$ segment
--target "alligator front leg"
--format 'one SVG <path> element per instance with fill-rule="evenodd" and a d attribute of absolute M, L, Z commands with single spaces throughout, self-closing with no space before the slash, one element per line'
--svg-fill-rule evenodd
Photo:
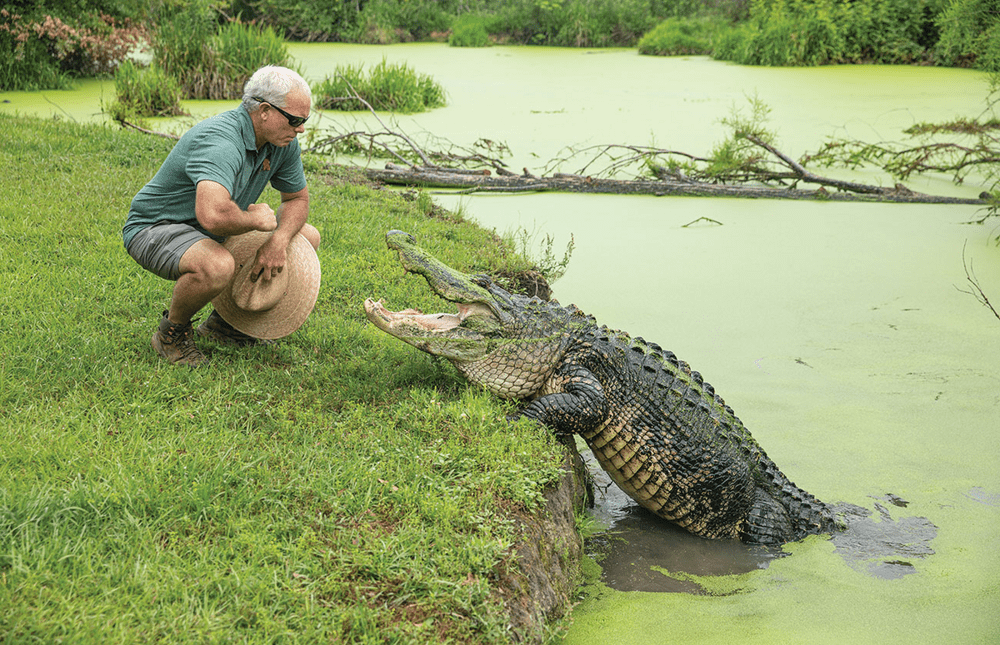
<path fill-rule="evenodd" d="M 517 414 L 516 418 L 523 416 L 538 421 L 558 434 L 584 434 L 599 427 L 605 422 L 609 411 L 609 403 L 599 380 L 588 370 L 580 366 L 566 365 L 558 368 L 546 387 L 547 393 L 534 400 Z"/>

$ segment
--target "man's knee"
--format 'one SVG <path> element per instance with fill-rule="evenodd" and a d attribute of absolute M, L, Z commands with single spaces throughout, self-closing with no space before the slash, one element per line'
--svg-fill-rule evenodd
<path fill-rule="evenodd" d="M 321 235 L 315 227 L 307 223 L 302 226 L 299 233 L 304 236 L 314 249 L 318 250 L 321 240 Z"/>
<path fill-rule="evenodd" d="M 222 288 L 230 281 L 235 271 L 235 262 L 233 256 L 221 245 L 211 240 L 206 239 L 199 242 L 191 247 L 183 256 L 181 262 L 181 272 L 195 274 L 199 280 L 215 288 Z"/>

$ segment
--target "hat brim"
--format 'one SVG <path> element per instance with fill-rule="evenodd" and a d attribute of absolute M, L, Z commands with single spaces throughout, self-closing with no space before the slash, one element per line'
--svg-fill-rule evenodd
<path fill-rule="evenodd" d="M 254 338 L 270 340 L 284 337 L 298 329 L 306 321 L 316 304 L 321 278 L 320 264 L 315 250 L 304 236 L 298 233 L 288 246 L 286 263 L 283 271 L 288 273 L 288 285 L 286 291 L 273 307 L 264 311 L 252 311 L 240 308 L 233 299 L 233 281 L 212 301 L 219 315 L 234 328 Z M 267 232 L 253 231 L 248 233 L 228 238 L 224 244 L 235 260 L 234 280 L 239 276 L 243 267 L 254 262 L 257 250 L 270 236 Z"/>

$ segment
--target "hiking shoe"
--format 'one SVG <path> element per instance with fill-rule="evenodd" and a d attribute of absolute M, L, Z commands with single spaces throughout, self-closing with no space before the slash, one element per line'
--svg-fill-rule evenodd
<path fill-rule="evenodd" d="M 164 313 L 157 330 L 153 335 L 151 342 L 154 351 L 171 364 L 196 367 L 206 361 L 206 357 L 198 350 L 193 341 L 193 330 L 190 322 L 186 324 L 173 324 L 167 317 L 167 312 Z"/>
<path fill-rule="evenodd" d="M 197 329 L 198 334 L 221 343 L 243 347 L 249 346 L 270 345 L 274 341 L 259 339 L 248 335 L 234 328 L 219 315 L 214 309 L 206 319 Z"/>

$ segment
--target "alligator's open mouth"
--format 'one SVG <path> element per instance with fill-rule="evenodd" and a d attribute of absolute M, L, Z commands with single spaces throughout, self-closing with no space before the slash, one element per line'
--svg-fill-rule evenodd
<path fill-rule="evenodd" d="M 365 311 L 368 318 L 371 322 L 384 331 L 389 332 L 403 328 L 412 329 L 416 328 L 428 332 L 444 332 L 458 327 L 473 311 L 477 307 L 467 304 L 460 304 L 458 314 L 443 313 L 425 314 L 416 309 L 408 309 L 395 312 L 386 308 L 381 301 L 368 298 L 365 302 Z"/>

